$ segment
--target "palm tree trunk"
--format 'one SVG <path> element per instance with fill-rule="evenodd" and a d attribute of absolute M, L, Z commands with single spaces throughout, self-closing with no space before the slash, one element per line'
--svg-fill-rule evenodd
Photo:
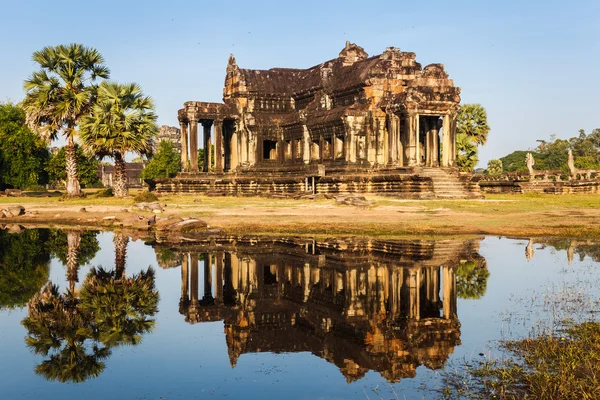
<path fill-rule="evenodd" d="M 77 164 L 76 151 L 74 143 L 72 136 L 70 136 L 67 143 L 66 152 L 66 163 L 67 185 L 67 195 L 70 197 L 81 197 L 81 191 L 77 171 Z"/>
<path fill-rule="evenodd" d="M 119 152 L 114 152 L 115 170 L 115 179 L 113 185 L 113 192 L 116 197 L 123 197 L 128 196 L 126 167 L 125 162 L 121 153 Z"/>
<path fill-rule="evenodd" d="M 75 231 L 68 231 L 67 234 L 67 278 L 69 282 L 69 289 L 72 294 L 74 294 L 75 288 L 75 282 L 78 282 L 79 254 L 80 242 L 81 236 L 81 232 Z"/>
<path fill-rule="evenodd" d="M 120 233 L 115 233 L 113 241 L 115 248 L 115 271 L 116 279 L 118 280 L 123 278 L 125 269 L 127 247 L 129 239 L 127 235 Z"/>

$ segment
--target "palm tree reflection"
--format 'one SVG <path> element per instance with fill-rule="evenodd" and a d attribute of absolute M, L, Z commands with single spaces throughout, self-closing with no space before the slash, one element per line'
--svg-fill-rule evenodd
<path fill-rule="evenodd" d="M 155 272 L 151 267 L 129 277 L 125 275 L 126 250 L 129 239 L 123 235 L 115 234 L 116 265 L 114 271 L 108 271 L 100 267 L 91 269 L 87 275 L 80 291 L 76 292 L 72 286 L 63 294 L 59 292 L 58 287 L 49 283 L 29 301 L 29 314 L 22 322 L 28 331 L 26 343 L 35 353 L 47 358 L 35 368 L 36 373 L 50 380 L 56 380 L 60 382 L 82 382 L 90 378 L 94 378 L 101 374 L 105 367 L 105 361 L 110 355 L 113 348 L 125 344 L 136 345 L 141 342 L 143 334 L 151 331 L 156 323 L 152 318 L 158 311 L 159 294 L 155 287 Z"/>

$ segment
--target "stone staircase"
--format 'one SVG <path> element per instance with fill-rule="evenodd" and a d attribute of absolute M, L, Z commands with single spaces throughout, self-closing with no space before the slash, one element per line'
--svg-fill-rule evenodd
<path fill-rule="evenodd" d="M 449 199 L 484 198 L 480 190 L 477 182 L 470 182 L 467 176 L 461 177 L 456 169 L 444 168 L 422 167 L 418 174 L 431 178 L 433 182 L 433 189 L 435 197 L 441 199 Z"/>

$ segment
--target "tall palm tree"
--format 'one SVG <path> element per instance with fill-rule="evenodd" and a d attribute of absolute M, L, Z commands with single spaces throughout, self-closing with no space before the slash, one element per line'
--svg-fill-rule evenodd
<path fill-rule="evenodd" d="M 153 139 L 158 130 L 156 123 L 157 117 L 153 110 L 154 106 L 151 98 L 143 94 L 139 85 L 134 83 L 122 84 L 111 82 L 104 82 L 99 86 L 98 95 L 98 100 L 93 109 L 92 114 L 86 117 L 81 125 L 80 136 L 86 150 L 100 157 L 110 156 L 114 159 L 115 167 L 115 177 L 113 185 L 114 196 L 123 197 L 127 195 L 127 178 L 124 157 L 126 152 L 132 152 L 142 155 L 152 152 Z"/>
<path fill-rule="evenodd" d="M 479 104 L 463 104 L 458 112 L 457 119 L 457 134 L 464 134 L 472 137 L 477 146 L 486 144 L 488 135 L 490 128 L 487 122 L 487 114 L 485 108 Z"/>
<path fill-rule="evenodd" d="M 456 138 L 456 142 L 457 154 L 456 163 L 458 167 L 461 171 L 467 172 L 471 172 L 475 167 L 478 161 L 477 150 L 477 146 L 473 137 L 468 135 L 464 133 L 457 133 Z"/>
<path fill-rule="evenodd" d="M 99 78 L 109 78 L 109 70 L 104 64 L 104 60 L 101 54 L 95 49 L 78 44 L 52 46 L 33 53 L 33 61 L 39 64 L 40 69 L 32 74 L 24 83 L 26 94 L 23 104 L 26 113 L 28 125 L 47 140 L 56 139 L 59 133 L 63 135 L 67 141 L 66 162 L 67 184 L 67 195 L 75 197 L 81 196 L 81 192 L 77 172 L 76 152 L 74 139 L 77 134 L 77 128 L 83 116 L 89 114 L 95 100 L 97 86 L 93 83 Z"/>

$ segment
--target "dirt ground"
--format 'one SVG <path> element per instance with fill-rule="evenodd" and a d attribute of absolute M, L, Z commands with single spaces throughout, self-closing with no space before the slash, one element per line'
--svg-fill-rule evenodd
<path fill-rule="evenodd" d="M 220 228 L 230 233 L 247 234 L 339 235 L 392 236 L 423 235 L 437 236 L 481 234 L 511 236 L 551 236 L 600 237 L 600 196 L 596 195 L 533 195 L 487 196 L 487 200 L 404 200 L 385 197 L 367 196 L 371 206 L 358 206 L 340 205 L 333 199 L 303 200 L 254 197 L 213 197 L 189 196 L 166 196 L 159 199 L 165 210 L 157 218 L 175 215 L 185 218 L 194 217 L 204 220 L 212 227 Z M 141 212 L 133 208 L 133 199 L 91 198 L 63 201 L 53 198 L 0 198 L 0 209 L 12 205 L 23 205 L 28 213 L 23 216 L 0 219 L 0 224 L 43 225 L 51 226 L 78 225 L 85 227 L 116 227 L 120 219 L 135 213 L 146 216 L 153 216 L 151 212 Z M 115 219 L 103 219 L 114 215 Z"/>

